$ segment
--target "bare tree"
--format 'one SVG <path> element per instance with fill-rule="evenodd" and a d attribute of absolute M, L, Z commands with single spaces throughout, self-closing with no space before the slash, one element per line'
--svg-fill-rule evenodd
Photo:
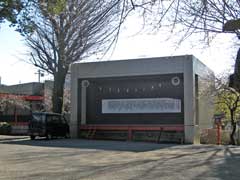
<path fill-rule="evenodd" d="M 148 9 L 142 12 L 146 20 L 150 20 L 154 27 L 155 28 L 159 28 L 163 26 L 167 26 L 172 31 L 182 32 L 182 36 L 178 42 L 180 43 L 191 36 L 197 33 L 200 33 L 205 41 L 208 42 L 218 34 L 221 33 L 234 33 L 238 37 L 237 42 L 240 38 L 240 0 L 167 0 L 152 0 L 150 4 L 143 4 L 143 6 L 135 6 Z M 240 60 L 239 55 L 236 60 L 234 75 L 232 77 L 233 82 L 232 85 L 235 88 L 240 92 Z M 132 0 L 133 4 L 138 4 L 139 0 Z M 147 0 L 142 0 L 146 3 L 150 1 Z M 240 48 L 238 53 L 240 55 Z"/>
<path fill-rule="evenodd" d="M 229 115 L 231 122 L 232 127 L 232 131 L 230 135 L 231 142 L 229 142 L 233 145 L 237 144 L 236 143 L 234 136 L 236 131 L 236 115 L 238 111 L 239 113 L 240 103 L 240 93 L 234 89 L 228 86 L 228 80 L 224 79 L 216 79 L 216 81 L 215 102 L 220 110 L 226 109 L 227 112 L 225 112 Z"/>
<path fill-rule="evenodd" d="M 185 34 L 182 38 L 182 40 L 196 33 L 200 33 L 204 34 L 204 39 L 208 41 L 210 36 L 212 37 L 219 33 L 234 33 L 238 39 L 239 42 L 240 38 L 240 11 L 239 13 L 240 5 L 240 1 L 231 0 L 225 1 L 227 0 L 203 0 L 199 1 L 195 0 L 178 0 L 171 3 L 172 16 L 170 21 L 173 28 L 177 24 L 181 24 L 185 28 L 184 30 Z M 240 92 L 240 49 L 239 47 L 236 58 L 234 70 L 234 74 L 230 76 L 231 81 L 230 82 L 230 86 Z"/>
<path fill-rule="evenodd" d="M 184 33 L 181 41 L 196 33 L 203 33 L 206 40 L 211 34 L 231 32 L 239 35 L 239 15 L 238 10 L 240 6 L 240 2 L 231 0 L 228 1 L 224 0 L 143 0 L 101 0 L 97 1 L 93 0 L 66 0 L 60 1 L 60 10 L 52 10 L 53 4 L 46 1 L 40 1 L 44 3 L 38 3 L 38 18 L 34 21 L 35 32 L 32 36 L 28 36 L 28 44 L 32 49 L 32 57 L 31 62 L 35 65 L 54 75 L 53 111 L 57 112 L 61 112 L 62 103 L 63 85 L 65 77 L 71 63 L 80 60 L 89 55 L 107 49 L 117 37 L 121 25 L 130 12 L 134 11 L 142 14 L 145 22 L 155 25 L 154 27 L 160 27 L 164 25 L 170 26 L 173 31 L 180 24 Z"/>
<path fill-rule="evenodd" d="M 219 33 L 234 33 L 239 41 L 240 37 L 240 1 L 230 0 L 200 0 L 202 1 L 194 0 L 178 0 L 173 2 L 168 6 L 170 7 L 168 19 L 172 28 L 179 24 L 183 27 L 184 35 L 181 40 L 183 40 L 196 33 L 202 33 L 204 40 L 208 40 L 207 41 Z M 240 102 L 240 47 L 236 57 L 234 72 L 234 74 L 230 76 L 230 85 L 227 80 L 225 83 L 220 83 L 216 95 L 217 103 L 224 105 L 228 109 L 230 116 L 232 128 L 232 131 L 230 136 L 231 140 L 231 144 L 235 144 L 234 136 L 236 129 L 236 118 L 235 114 L 239 108 Z"/>
<path fill-rule="evenodd" d="M 194 33 L 205 33 L 205 35 L 209 35 L 209 33 L 223 33 L 228 32 L 239 34 L 240 26 L 240 15 L 239 11 L 240 5 L 240 1 L 232 0 L 149 0 L 141 0 L 143 1 L 136 0 L 132 0 L 132 6 L 142 8 L 144 15 L 151 16 L 153 15 L 157 16 L 151 19 L 155 19 L 154 23 L 158 24 L 160 28 L 162 24 L 175 28 L 175 26 L 180 24 L 183 29 L 184 27 L 185 36 L 188 37 Z"/>
<path fill-rule="evenodd" d="M 27 36 L 27 44 L 31 49 L 31 57 L 30 62 L 34 65 L 44 70 L 53 75 L 54 79 L 54 83 L 52 101 L 54 112 L 61 112 L 62 110 L 64 86 L 65 78 L 71 63 L 81 60 L 88 56 L 107 50 L 112 43 L 116 40 L 119 30 L 124 19 L 131 10 L 126 8 L 126 4 L 123 4 L 121 0 L 67 0 L 66 3 L 59 13 L 54 13 L 53 11 L 49 11 L 49 6 L 48 1 L 44 1 L 41 3 L 36 3 L 35 5 L 38 9 L 36 12 L 37 17 L 34 21 L 34 33 Z"/>

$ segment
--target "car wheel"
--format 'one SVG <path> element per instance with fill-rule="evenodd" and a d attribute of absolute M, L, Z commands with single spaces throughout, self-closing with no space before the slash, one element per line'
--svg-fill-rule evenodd
<path fill-rule="evenodd" d="M 35 136 L 33 135 L 30 136 L 31 140 L 35 140 Z"/>
<path fill-rule="evenodd" d="M 52 139 L 52 135 L 49 133 L 47 133 L 46 138 L 47 140 L 51 140 Z"/>

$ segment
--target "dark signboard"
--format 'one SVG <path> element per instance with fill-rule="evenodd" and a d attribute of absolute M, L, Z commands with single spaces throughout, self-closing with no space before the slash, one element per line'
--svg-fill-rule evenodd
<path fill-rule="evenodd" d="M 78 117 L 81 118 L 81 84 L 83 80 L 87 80 L 89 83 L 87 89 L 87 110 L 86 114 L 87 124 L 160 124 L 184 124 L 184 100 L 183 93 L 184 95 L 183 84 L 183 74 L 167 74 L 165 75 L 139 76 L 131 77 L 121 77 L 101 78 L 79 79 L 78 86 Z"/>

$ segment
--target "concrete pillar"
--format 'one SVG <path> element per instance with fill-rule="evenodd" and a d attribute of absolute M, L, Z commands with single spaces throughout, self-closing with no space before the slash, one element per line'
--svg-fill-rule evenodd
<path fill-rule="evenodd" d="M 78 125 L 79 127 L 78 118 L 77 106 L 78 102 L 78 80 L 77 71 L 77 67 L 72 66 L 71 69 L 71 104 L 70 109 L 71 113 L 70 124 L 70 132 L 71 138 L 77 138 L 78 136 Z"/>
<path fill-rule="evenodd" d="M 81 123 L 79 124 L 85 125 L 86 123 L 86 110 L 87 104 L 86 106 L 87 100 L 87 88 L 89 85 L 89 81 L 85 80 L 83 80 L 81 84 Z"/>
<path fill-rule="evenodd" d="M 184 61 L 184 129 L 185 143 L 198 143 L 198 133 L 199 135 L 198 131 L 199 131 L 195 124 L 196 120 L 195 121 L 196 117 L 195 98 L 195 74 L 193 71 L 193 65 L 192 60 L 190 55 L 188 58 L 188 60 Z"/>

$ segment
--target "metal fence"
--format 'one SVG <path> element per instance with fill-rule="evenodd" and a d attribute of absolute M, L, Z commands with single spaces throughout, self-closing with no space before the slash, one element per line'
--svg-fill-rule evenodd
<path fill-rule="evenodd" d="M 217 129 L 204 129 L 201 131 L 200 142 L 203 144 L 217 144 Z M 220 144 L 226 145 L 230 143 L 230 137 L 231 131 L 229 130 L 221 130 L 221 137 L 220 135 L 221 142 Z M 237 131 L 235 135 L 237 142 L 239 142 L 239 131 Z"/>

